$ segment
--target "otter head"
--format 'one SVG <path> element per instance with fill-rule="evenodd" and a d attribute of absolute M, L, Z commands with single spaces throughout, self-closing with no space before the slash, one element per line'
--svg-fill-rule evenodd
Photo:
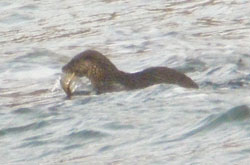
<path fill-rule="evenodd" d="M 97 83 L 105 80 L 112 71 L 116 71 L 117 69 L 113 63 L 108 59 L 105 56 L 98 52 L 93 50 L 87 50 L 72 58 L 70 62 L 63 66 L 62 70 L 63 74 L 61 80 L 61 85 L 63 89 L 69 98 L 72 94 L 72 87 L 71 87 L 73 82 L 76 77 L 85 77 L 89 78 L 92 84 L 96 84 Z"/>
<path fill-rule="evenodd" d="M 72 58 L 70 62 L 69 62 L 64 66 L 62 68 L 62 72 L 66 74 L 74 74 L 76 76 L 81 77 L 86 76 L 87 73 L 89 69 L 90 61 L 86 53 L 86 51 L 77 55 L 73 58 Z"/>

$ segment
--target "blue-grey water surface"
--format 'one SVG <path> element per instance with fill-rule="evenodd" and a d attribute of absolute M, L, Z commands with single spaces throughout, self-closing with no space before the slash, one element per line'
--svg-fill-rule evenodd
<path fill-rule="evenodd" d="M 0 0 L 0 141 L 0 164 L 49 164 L 123 165 L 208 164 L 223 164 L 244 165 L 249 163 L 250 159 L 250 2 L 241 0 L 182 0 L 178 1 L 166 0 L 91 0 L 87 1 L 75 0 L 46 0 L 42 1 L 32 0 Z M 65 98 L 65 94 L 59 84 L 62 66 L 68 62 L 74 55 L 87 49 L 95 49 L 106 55 L 119 69 L 129 72 L 135 72 L 153 66 L 165 66 L 173 68 L 185 73 L 200 85 L 200 90 L 186 89 L 173 85 L 161 84 L 138 90 L 109 93 L 98 95 L 93 94 L 76 96 L 69 100 Z"/>

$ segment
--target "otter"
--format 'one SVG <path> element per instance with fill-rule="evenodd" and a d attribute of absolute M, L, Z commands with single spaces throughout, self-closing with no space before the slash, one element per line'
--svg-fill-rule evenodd
<path fill-rule="evenodd" d="M 166 67 L 151 67 L 142 71 L 134 73 L 130 73 L 124 72 L 118 69 L 109 59 L 99 52 L 94 50 L 87 50 L 82 52 L 71 59 L 71 61 L 61 68 L 65 76 L 61 80 L 61 85 L 66 94 L 70 98 L 72 94 L 70 87 L 76 76 L 77 77 L 87 77 L 90 81 L 96 94 L 101 94 L 101 93 L 118 91 L 125 90 L 131 90 L 143 88 L 156 84 L 164 83 L 171 84 L 176 84 L 182 87 L 189 88 L 199 88 L 197 84 L 190 78 L 184 74 L 173 69 Z"/>

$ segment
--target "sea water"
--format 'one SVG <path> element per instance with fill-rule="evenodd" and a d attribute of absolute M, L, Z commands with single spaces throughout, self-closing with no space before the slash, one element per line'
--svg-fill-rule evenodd
<path fill-rule="evenodd" d="M 32 0 L 0 0 L 0 131 L 0 164 L 77 164 L 112 165 L 129 164 L 154 165 L 177 164 L 233 164 L 238 165 L 247 164 L 250 160 L 250 11 L 250 1 L 237 0 L 172 1 L 158 0 L 151 1 L 145 0 L 93 0 L 87 1 L 73 0 L 69 1 L 49 0 L 40 1 Z M 136 72 L 152 66 L 165 66 L 176 69 L 186 74 L 199 84 L 200 89 L 185 89 L 174 85 L 162 84 L 152 86 L 144 89 L 101 94 L 78 95 L 68 100 L 59 83 L 62 68 L 72 57 L 87 49 L 93 49 L 101 52 L 106 56 L 121 70 L 128 72 Z M 82 86 L 76 89 L 88 88 L 88 84 L 83 81 Z"/>

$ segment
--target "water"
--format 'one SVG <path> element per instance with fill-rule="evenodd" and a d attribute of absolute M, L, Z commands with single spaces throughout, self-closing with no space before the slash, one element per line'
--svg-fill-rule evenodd
<path fill-rule="evenodd" d="M 157 0 L 153 1 L 141 0 L 134 1 L 122 0 L 60 1 L 50 1 L 20 0 L 16 1 L 2 0 L 0 4 L 0 52 L 1 56 L 0 61 L 0 160 L 1 164 L 151 164 L 247 164 L 250 160 L 250 71 L 250 18 L 250 2 L 229 0 L 223 1 L 212 0 L 198 1 L 169 1 Z M 76 96 L 71 100 L 65 99 L 65 95 L 58 83 L 62 66 L 78 53 L 87 49 L 95 49 L 106 55 L 119 69 L 130 72 L 134 72 L 153 66 L 167 66 L 184 72 L 200 85 L 200 90 L 183 89 L 177 86 L 160 84 L 140 90 L 116 92 L 99 95 Z"/>

